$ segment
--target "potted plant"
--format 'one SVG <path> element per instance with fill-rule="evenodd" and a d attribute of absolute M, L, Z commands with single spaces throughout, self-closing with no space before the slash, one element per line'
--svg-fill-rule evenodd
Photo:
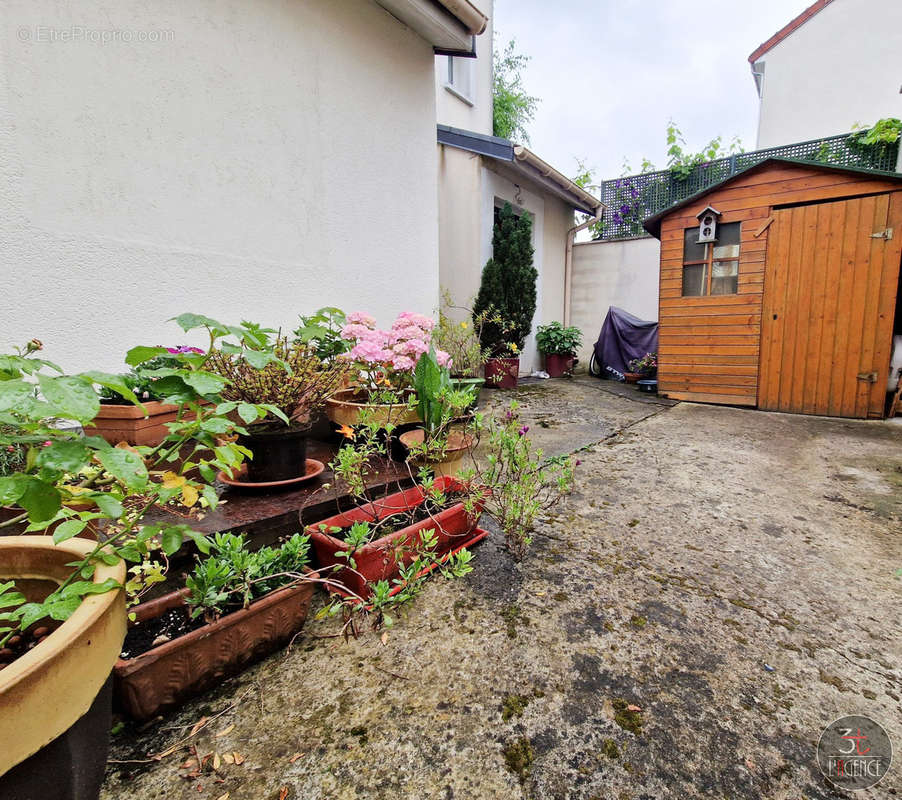
<path fill-rule="evenodd" d="M 475 385 L 467 385 L 461 389 L 456 388 L 448 370 L 439 365 L 434 352 L 431 348 L 429 353 L 420 357 L 414 372 L 414 386 L 418 402 L 417 409 L 423 425 L 401 434 L 400 439 L 409 452 L 408 460 L 427 464 L 435 475 L 454 476 L 461 467 L 464 457 L 471 449 L 475 441 L 468 413 L 474 404 L 478 389 Z"/>
<path fill-rule="evenodd" d="M 432 319 L 412 312 L 401 312 L 388 331 L 378 329 L 374 318 L 362 312 L 348 314 L 348 324 L 342 329 L 341 336 L 354 345 L 346 355 L 357 383 L 349 388 L 338 391 L 326 402 L 326 414 L 334 424 L 346 430 L 360 424 L 362 412 L 367 411 L 369 420 L 396 427 L 417 421 L 416 402 L 412 385 L 413 371 L 420 356 L 429 350 L 435 324 Z M 443 365 L 449 365 L 450 357 L 444 351 L 436 350 L 436 356 Z"/>
<path fill-rule="evenodd" d="M 636 383 L 642 379 L 653 378 L 657 373 L 657 353 L 647 353 L 641 358 L 633 359 L 629 361 L 628 365 L 630 371 L 624 373 L 626 383 Z"/>
<path fill-rule="evenodd" d="M 0 504 L 23 509 L 32 532 L 53 531 L 53 536 L 0 537 L 0 734 L 4 740 L 0 761 L 4 789 L 19 797 L 95 797 L 102 779 L 109 730 L 111 654 L 118 650 L 125 632 L 125 603 L 122 588 L 136 595 L 161 576 L 162 566 L 152 555 L 158 550 L 170 556 L 189 538 L 203 551 L 207 540 L 186 523 L 170 524 L 145 523 L 148 509 L 177 499 L 188 511 L 199 504 L 215 507 L 217 500 L 213 486 L 161 467 L 191 441 L 193 461 L 177 468 L 214 476 L 217 469 L 233 470 L 241 463 L 242 452 L 236 445 L 217 445 L 211 430 L 231 431 L 235 426 L 210 404 L 220 381 L 184 355 L 165 377 L 164 385 L 194 416 L 172 423 L 165 441 L 156 447 L 113 447 L 104 439 L 57 425 L 59 418 L 87 424 L 99 409 L 98 384 L 138 402 L 131 390 L 117 375 L 94 372 L 66 376 L 55 364 L 34 356 L 42 346 L 36 339 L 15 353 L 0 356 L 0 448 L 21 448 L 27 454 L 14 471 L 0 477 Z M 85 491 L 73 493 L 72 477 L 98 465 L 104 470 L 104 484 L 81 487 Z M 75 538 L 92 524 L 103 528 L 104 543 Z M 133 563 L 127 583 L 124 562 Z"/>
<path fill-rule="evenodd" d="M 246 424 L 246 430 L 239 434 L 238 443 L 252 455 L 246 467 L 248 483 L 273 483 L 293 480 L 306 475 L 306 444 L 315 416 L 323 410 L 327 400 L 341 385 L 347 373 L 347 361 L 339 358 L 323 361 L 317 353 L 315 345 L 290 341 L 284 335 L 244 322 L 243 327 L 254 331 L 255 340 L 234 346 L 225 342 L 210 349 L 205 367 L 225 380 L 220 394 L 228 410 Z"/>
<path fill-rule="evenodd" d="M 545 370 L 551 378 L 559 378 L 566 374 L 571 374 L 576 358 L 576 352 L 581 344 L 581 331 L 575 326 L 564 327 L 560 322 L 554 321 L 546 325 L 538 327 L 536 337 L 537 348 L 545 357 Z"/>
<path fill-rule="evenodd" d="M 443 290 L 438 322 L 434 334 L 434 340 L 437 346 L 449 354 L 451 365 L 450 374 L 455 387 L 461 389 L 475 386 L 474 405 L 478 396 L 478 391 L 485 383 L 483 370 L 490 354 L 481 342 L 482 330 L 489 319 L 499 323 L 501 317 L 487 309 L 478 314 L 474 315 L 471 307 L 455 306 L 448 290 Z"/>
<path fill-rule="evenodd" d="M 501 388 L 513 388 L 516 384 L 519 367 L 519 355 L 531 330 L 536 307 L 536 284 L 538 273 L 533 263 L 532 222 L 527 212 L 517 217 L 510 204 L 506 203 L 499 213 L 499 220 L 493 229 L 493 256 L 484 266 L 480 287 L 473 308 L 474 325 L 479 315 L 488 312 L 491 316 L 481 328 L 481 343 L 491 354 L 485 366 L 486 385 Z"/>
<path fill-rule="evenodd" d="M 420 474 L 417 485 L 377 500 L 368 488 L 368 479 L 377 461 L 385 457 L 387 444 L 381 434 L 381 421 L 370 411 L 364 411 L 361 425 L 346 433 L 347 441 L 339 450 L 330 466 L 337 480 L 342 482 L 359 505 L 304 529 L 311 537 L 319 573 L 329 581 L 331 587 L 362 598 L 370 597 L 375 583 L 397 578 L 402 568 L 413 563 L 424 554 L 428 543 L 433 554 L 441 556 L 468 544 L 475 536 L 483 499 L 465 484 L 448 477 L 433 478 Z"/>
<path fill-rule="evenodd" d="M 288 643 L 304 626 L 317 576 L 308 569 L 309 538 L 296 533 L 276 548 L 265 547 L 250 553 L 244 536 L 226 533 L 213 536 L 210 555 L 199 560 L 185 582 L 184 588 L 136 606 L 114 673 L 116 694 L 120 706 L 136 720 L 146 720 L 181 703 Z"/>

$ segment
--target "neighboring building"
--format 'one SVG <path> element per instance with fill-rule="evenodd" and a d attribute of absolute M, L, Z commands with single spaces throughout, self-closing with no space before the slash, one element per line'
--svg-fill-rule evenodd
<path fill-rule="evenodd" d="M 404 308 L 431 314 L 438 302 L 439 286 L 434 52 L 466 52 L 487 21 L 467 0 L 297 0 L 275 3 L 240 0 L 186 0 L 180 3 L 6 0 L 0 20 L 0 171 L 0 240 L 3 244 L 2 350 L 36 336 L 45 342 L 47 356 L 69 370 L 94 367 L 120 371 L 125 350 L 136 344 L 178 343 L 179 331 L 167 319 L 188 310 L 235 322 L 248 318 L 292 329 L 299 315 L 326 304 L 371 311 L 384 324 Z M 475 41 L 490 50 L 490 33 Z"/>
<path fill-rule="evenodd" d="M 538 272 L 535 326 L 565 318 L 566 268 L 569 230 L 574 226 L 574 209 L 593 215 L 601 212 L 601 203 L 525 147 L 492 135 L 492 64 L 491 37 L 486 33 L 476 41 L 476 58 L 437 57 L 436 80 L 439 157 L 439 271 L 441 286 L 448 289 L 455 302 L 462 306 L 470 303 L 478 291 L 483 267 L 492 254 L 491 243 L 496 210 L 508 202 L 517 210 L 532 215 L 534 260 Z M 528 339 L 520 363 L 521 373 L 529 373 L 542 366 L 531 335 Z M 480 9 L 491 19 L 491 0 L 481 0 Z"/>
<path fill-rule="evenodd" d="M 818 0 L 755 50 L 749 58 L 760 100 L 757 149 L 824 137 L 849 132 L 855 123 L 872 124 L 880 118 L 902 116 L 902 3 L 898 0 Z"/>

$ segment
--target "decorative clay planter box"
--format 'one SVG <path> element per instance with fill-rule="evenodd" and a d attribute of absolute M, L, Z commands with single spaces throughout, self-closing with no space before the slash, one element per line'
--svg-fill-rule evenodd
<path fill-rule="evenodd" d="M 141 445 L 154 446 L 159 445 L 170 432 L 164 423 L 176 421 L 179 406 L 155 401 L 146 401 L 142 403 L 146 413 L 133 404 L 101 404 L 100 409 L 92 424 L 83 426 L 86 435 L 99 435 L 112 444 L 124 441 L 133 446 Z"/>
<path fill-rule="evenodd" d="M 334 554 L 347 549 L 345 542 L 328 532 L 329 527 L 346 528 L 358 521 L 373 521 L 373 506 L 367 504 L 307 526 L 305 531 L 310 535 L 319 568 L 324 579 L 337 582 L 361 598 L 367 599 L 371 593 L 368 583 L 398 577 L 400 564 L 408 565 L 416 558 L 413 551 L 421 541 L 420 533 L 427 529 L 434 529 L 438 543 L 436 553 L 443 554 L 458 548 L 469 541 L 479 520 L 479 513 L 470 517 L 460 502 L 430 517 L 368 543 L 353 554 L 356 570 L 349 567 L 346 558 Z M 417 486 L 374 501 L 376 519 L 380 520 L 394 513 L 415 508 L 424 502 L 423 488 Z M 464 485 L 452 478 L 444 476 L 436 479 L 435 486 L 445 491 L 460 490 Z M 399 562 L 398 549 L 404 547 L 409 551 L 402 554 Z M 481 505 L 476 509 L 481 513 Z"/>
<path fill-rule="evenodd" d="M 134 658 L 118 660 L 114 668 L 115 694 L 120 707 L 136 720 L 145 720 L 174 707 L 286 645 L 302 628 L 306 620 L 314 586 L 312 581 L 272 592 L 256 600 L 247 608 L 236 611 L 202 627 L 157 646 Z M 186 589 L 138 605 L 133 609 L 138 621 L 151 619 L 185 603 Z M 309 576 L 317 579 L 316 572 Z"/>

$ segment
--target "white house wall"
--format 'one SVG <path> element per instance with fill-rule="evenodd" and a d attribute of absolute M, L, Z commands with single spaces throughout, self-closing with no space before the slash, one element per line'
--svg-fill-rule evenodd
<path fill-rule="evenodd" d="M 658 320 L 660 242 L 652 237 L 626 240 L 579 243 L 574 244 L 571 305 L 571 323 L 583 331 L 583 348 L 578 356 L 586 365 L 609 307 L 613 305 L 646 320 Z"/>
<path fill-rule="evenodd" d="M 0 37 L 0 243 L 5 291 L 0 299 L 0 345 L 4 350 L 35 335 L 46 343 L 46 355 L 71 370 L 92 367 L 120 370 L 125 350 L 135 344 L 177 343 L 186 340 L 167 319 L 187 309 L 236 322 L 244 318 L 292 328 L 298 314 L 326 304 L 371 311 L 385 324 L 402 309 L 432 312 L 438 297 L 438 257 L 434 56 L 431 46 L 370 0 L 193 0 L 187 2 L 4 0 Z"/>
<path fill-rule="evenodd" d="M 883 117 L 902 117 L 902 97 L 900 93 L 902 53 L 902 2 L 898 0 L 834 0 L 760 58 L 765 64 L 757 146 L 763 148 L 849 132 L 854 123 L 871 124 Z"/>

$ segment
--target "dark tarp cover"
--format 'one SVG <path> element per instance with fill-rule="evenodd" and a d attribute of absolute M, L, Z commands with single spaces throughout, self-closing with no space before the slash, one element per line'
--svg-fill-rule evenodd
<path fill-rule="evenodd" d="M 598 339 L 594 346 L 595 354 L 600 376 L 623 381 L 623 373 L 628 371 L 628 361 L 641 358 L 648 353 L 657 352 L 658 332 L 658 322 L 645 321 L 619 308 L 611 306 L 606 316 Z"/>

